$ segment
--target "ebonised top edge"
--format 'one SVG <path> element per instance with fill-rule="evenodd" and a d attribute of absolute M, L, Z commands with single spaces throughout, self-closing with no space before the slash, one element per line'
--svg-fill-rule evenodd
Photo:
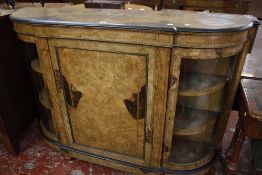
<path fill-rule="evenodd" d="M 27 23 L 41 25 L 69 26 L 86 27 L 112 28 L 129 29 L 146 30 L 166 32 L 234 32 L 244 30 L 249 28 L 258 23 L 258 21 L 255 17 L 247 15 L 237 15 L 217 13 L 196 12 L 177 10 L 150 11 L 132 10 L 106 9 L 91 9 L 49 8 L 29 8 L 20 9 L 10 15 L 10 19 L 16 22 Z"/>

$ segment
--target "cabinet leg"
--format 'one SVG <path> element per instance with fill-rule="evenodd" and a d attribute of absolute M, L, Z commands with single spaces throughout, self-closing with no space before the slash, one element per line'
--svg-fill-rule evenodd
<path fill-rule="evenodd" d="M 243 130 L 241 128 L 238 135 L 237 133 L 237 137 L 236 142 L 233 146 L 233 149 L 231 151 L 231 156 L 230 156 L 226 158 L 226 162 L 225 173 L 228 174 L 235 174 L 237 172 L 237 168 L 239 161 L 240 154 L 243 143 L 243 142 L 245 139 L 245 135 Z"/>
<path fill-rule="evenodd" d="M 232 155 L 235 149 L 236 143 L 239 135 L 240 129 L 240 121 L 238 120 L 234 134 L 229 147 L 226 151 L 225 153 L 226 159 L 230 159 L 230 158 Z"/>
<path fill-rule="evenodd" d="M 3 142 L 2 142 L 4 146 L 8 153 L 12 154 L 13 155 L 17 155 L 19 150 L 19 145 L 15 143 L 15 144 L 12 143 L 8 136 L 4 136 L 2 139 Z"/>

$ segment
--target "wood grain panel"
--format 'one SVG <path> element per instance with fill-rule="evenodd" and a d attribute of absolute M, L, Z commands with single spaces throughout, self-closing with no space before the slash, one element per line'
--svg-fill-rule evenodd
<path fill-rule="evenodd" d="M 144 149 L 144 136 L 145 112 L 138 111 L 140 107 L 145 109 L 145 98 L 139 98 L 139 94 L 146 93 L 146 57 L 138 55 L 131 55 L 116 53 L 93 51 L 75 49 L 59 48 L 58 52 L 62 74 L 64 78 L 64 86 L 68 86 L 69 90 L 68 94 L 66 92 L 66 99 L 71 97 L 73 105 L 67 100 L 68 111 L 70 114 L 71 128 L 73 132 L 74 141 L 79 144 L 102 149 L 136 157 L 143 157 Z M 79 94 L 77 98 L 76 92 Z"/>
<path fill-rule="evenodd" d="M 182 32 L 176 35 L 174 35 L 174 45 L 187 47 L 198 48 L 222 48 L 236 46 L 244 42 L 247 38 L 248 30 L 244 30 L 244 31 L 232 33 L 208 33 L 210 34 L 202 33 L 182 33 Z"/>
<path fill-rule="evenodd" d="M 103 30 L 99 28 L 91 28 L 87 29 L 82 27 L 65 27 L 47 26 L 37 25 L 33 27 L 29 25 L 21 23 L 14 23 L 14 30 L 19 33 L 20 33 L 19 38 L 29 42 L 33 42 L 33 37 L 30 36 L 34 35 L 43 37 L 58 38 L 76 39 L 87 40 L 92 40 L 101 41 L 114 42 L 127 43 L 147 45 L 153 45 L 158 46 L 171 47 L 173 42 L 173 37 L 172 33 L 155 32 L 153 33 L 149 31 L 130 30 L 114 29 Z M 74 32 L 71 31 L 74 30 Z"/>
<path fill-rule="evenodd" d="M 49 39 L 50 53 L 51 53 L 53 69 L 54 73 L 59 75 L 60 69 L 59 63 L 57 57 L 59 56 L 57 53 L 57 48 L 72 48 L 82 50 L 87 50 L 92 51 L 96 50 L 103 53 L 105 52 L 110 53 L 117 53 L 121 54 L 146 56 L 148 61 L 147 80 L 147 91 L 146 108 L 147 106 L 145 121 L 146 119 L 144 132 L 146 133 L 145 145 L 144 150 L 145 150 L 145 154 L 143 159 L 135 158 L 121 154 L 115 155 L 117 154 L 109 151 L 104 151 L 100 149 L 92 148 L 91 147 L 78 145 L 78 147 L 71 141 L 71 146 L 78 149 L 81 147 L 81 149 L 85 149 L 86 151 L 112 158 L 124 161 L 128 160 L 135 163 L 139 164 L 143 164 L 150 165 L 151 156 L 152 144 L 158 144 L 158 142 L 156 143 L 151 142 L 152 138 L 154 137 L 152 132 L 151 132 L 154 128 L 152 120 L 155 115 L 153 109 L 153 105 L 158 105 L 153 103 L 154 93 L 157 91 L 154 86 L 155 80 L 155 74 L 159 74 L 160 78 L 164 72 L 160 70 L 156 71 L 154 70 L 156 62 L 156 59 L 164 59 L 168 60 L 167 58 L 169 54 L 168 49 L 159 49 L 153 47 L 145 46 L 131 45 L 116 43 L 99 42 L 89 41 L 73 40 Z M 60 114 L 62 118 L 57 120 L 68 121 L 69 117 L 66 107 L 65 94 L 63 88 L 59 82 L 59 78 L 56 78 L 57 87 L 62 115 Z M 70 131 L 71 133 L 71 128 L 66 123 L 65 127 L 67 132 Z M 72 136 L 68 135 L 69 136 L 68 140 L 72 140 Z M 156 83 L 160 85 L 162 83 Z M 159 116 L 163 117 L 163 114 Z M 159 123 L 155 124 L 159 126 Z M 159 50 L 164 50 L 160 52 Z"/>

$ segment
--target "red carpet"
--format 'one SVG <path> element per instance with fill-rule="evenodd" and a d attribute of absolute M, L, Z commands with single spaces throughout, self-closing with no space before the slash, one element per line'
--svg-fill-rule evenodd
<path fill-rule="evenodd" d="M 60 153 L 55 151 L 48 147 L 42 139 L 41 134 L 39 133 L 37 124 L 34 123 L 31 129 L 25 135 L 21 141 L 20 149 L 21 150 L 18 156 L 12 156 L 8 154 L 5 150 L 1 144 L 0 147 L 0 174 L 3 175 L 125 175 L 130 174 L 103 167 L 86 162 L 70 158 L 65 156 Z"/>

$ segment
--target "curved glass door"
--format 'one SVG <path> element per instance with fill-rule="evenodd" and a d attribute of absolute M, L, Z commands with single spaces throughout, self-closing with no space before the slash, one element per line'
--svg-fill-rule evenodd
<path fill-rule="evenodd" d="M 230 57 L 228 58 L 207 60 L 207 59 L 196 60 L 192 59 L 182 59 L 180 70 L 180 76 L 178 96 L 175 119 L 173 136 L 171 150 L 169 160 L 170 161 L 177 164 L 187 164 L 196 162 L 201 160 L 213 153 L 215 137 L 215 133 L 217 126 L 217 122 L 223 109 L 227 95 L 228 88 L 232 78 L 236 57 Z"/>

